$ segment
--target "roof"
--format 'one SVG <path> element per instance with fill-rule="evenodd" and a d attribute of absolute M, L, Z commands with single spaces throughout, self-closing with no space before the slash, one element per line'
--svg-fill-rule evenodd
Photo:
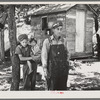
<path fill-rule="evenodd" d="M 54 4 L 56 5 L 52 4 L 48 6 L 43 6 L 38 9 L 33 11 L 33 10 L 28 13 L 28 15 L 32 15 L 33 16 L 47 14 L 60 12 L 65 12 L 72 8 L 73 7 L 77 5 L 78 4 Z M 95 11 L 90 5 L 86 4 L 84 5 L 88 6 L 89 10 L 90 9 L 97 17 L 98 15 Z"/>
<path fill-rule="evenodd" d="M 50 4 L 49 6 L 45 6 L 41 7 L 38 9 L 34 11 L 30 11 L 29 13 L 31 13 L 27 15 L 34 15 L 32 16 L 37 15 L 41 15 L 51 13 L 59 12 L 63 12 L 68 10 L 72 7 L 76 5 L 77 4 L 57 4 L 53 5 L 55 4 Z"/>

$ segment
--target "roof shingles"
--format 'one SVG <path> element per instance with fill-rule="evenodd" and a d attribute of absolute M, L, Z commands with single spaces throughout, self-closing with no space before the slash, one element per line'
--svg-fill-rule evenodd
<path fill-rule="evenodd" d="M 39 9 L 34 11 L 31 15 L 39 15 L 47 13 L 51 13 L 56 12 L 66 11 L 75 5 L 77 4 L 59 4 L 57 5 L 53 5 L 46 7 L 42 7 Z"/>
<path fill-rule="evenodd" d="M 29 15 L 35 16 L 38 15 L 48 14 L 52 13 L 63 12 L 67 11 L 73 7 L 77 5 L 78 4 L 54 4 L 56 5 L 52 4 L 48 6 L 43 6 L 40 8 L 36 10 L 31 12 Z M 94 9 L 89 6 L 91 5 L 84 4 L 88 6 L 93 13 L 97 16 L 96 12 L 93 10 Z"/>

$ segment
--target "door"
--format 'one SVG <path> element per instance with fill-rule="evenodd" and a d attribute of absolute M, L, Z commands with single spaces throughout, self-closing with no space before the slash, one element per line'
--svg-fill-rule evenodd
<path fill-rule="evenodd" d="M 86 12 L 83 10 L 76 10 L 76 30 L 75 43 L 75 52 L 84 52 L 85 48 L 85 29 L 86 25 L 85 24 L 86 16 Z"/>

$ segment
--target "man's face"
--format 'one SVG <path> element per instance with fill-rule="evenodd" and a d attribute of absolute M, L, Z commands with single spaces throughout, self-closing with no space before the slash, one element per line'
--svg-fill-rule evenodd
<path fill-rule="evenodd" d="M 20 42 L 23 47 L 26 47 L 28 43 L 28 41 L 29 40 L 25 39 Z"/>
<path fill-rule="evenodd" d="M 58 37 L 61 36 L 62 30 L 62 28 L 64 27 L 60 26 L 54 29 L 53 30 L 54 34 Z"/>

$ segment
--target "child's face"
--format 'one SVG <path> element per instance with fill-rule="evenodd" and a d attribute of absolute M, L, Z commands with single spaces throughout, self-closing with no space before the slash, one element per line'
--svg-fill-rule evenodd
<path fill-rule="evenodd" d="M 35 40 L 34 42 L 33 40 L 30 44 L 32 45 L 30 46 L 35 46 L 36 44 Z"/>
<path fill-rule="evenodd" d="M 28 41 L 29 40 L 25 39 L 20 42 L 23 47 L 26 47 L 28 43 Z"/>

